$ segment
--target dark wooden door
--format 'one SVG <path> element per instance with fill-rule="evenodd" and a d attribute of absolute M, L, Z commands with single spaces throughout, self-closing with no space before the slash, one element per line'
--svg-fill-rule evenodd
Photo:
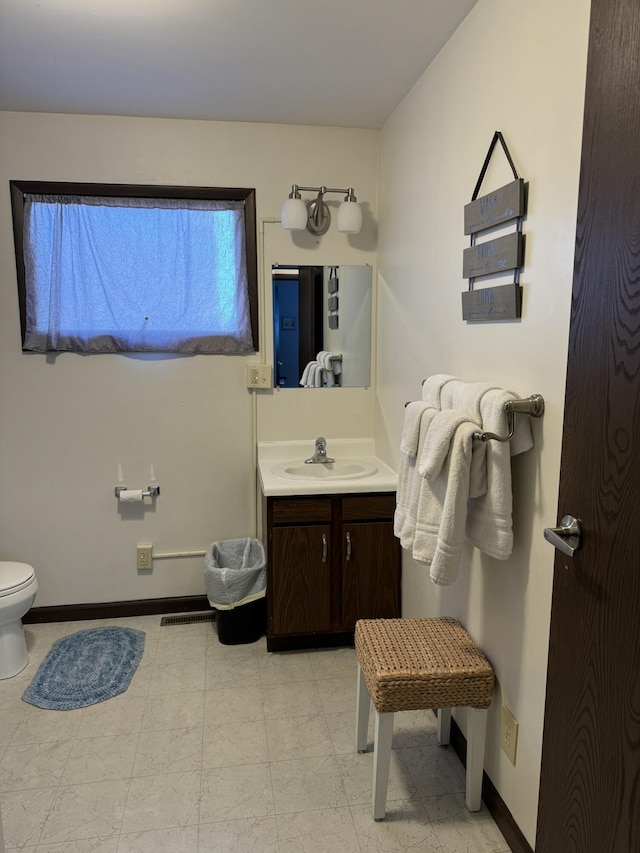
<path fill-rule="evenodd" d="M 637 853 L 640 849 L 640 4 L 635 0 L 593 0 L 592 4 L 563 441 L 558 519 L 569 513 L 582 521 L 583 544 L 572 558 L 556 552 L 536 853 Z"/>
<path fill-rule="evenodd" d="M 272 634 L 295 634 L 329 630 L 330 626 L 331 538 L 331 525 L 312 525 L 273 528 L 272 535 L 273 569 L 270 580 L 271 585 L 270 592 L 273 622 Z"/>
<path fill-rule="evenodd" d="M 399 616 L 399 563 L 398 542 L 393 533 L 393 524 L 389 522 L 343 524 L 342 529 L 342 589 L 344 630 L 353 630 L 358 618 L 387 618 Z"/>

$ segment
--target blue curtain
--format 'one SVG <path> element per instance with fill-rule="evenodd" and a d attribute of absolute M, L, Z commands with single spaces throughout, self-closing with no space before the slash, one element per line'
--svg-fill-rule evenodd
<path fill-rule="evenodd" d="M 41 352 L 52 351 L 105 352 L 156 351 L 190 353 L 245 353 L 253 351 L 246 265 L 243 202 L 177 199 L 123 198 L 34 194 L 25 196 L 26 331 L 24 349 Z"/>

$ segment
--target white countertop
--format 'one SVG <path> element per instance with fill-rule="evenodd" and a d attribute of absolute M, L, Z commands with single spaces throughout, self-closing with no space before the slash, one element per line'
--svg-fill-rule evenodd
<path fill-rule="evenodd" d="M 300 464 L 313 455 L 315 439 L 297 441 L 258 442 L 258 468 L 262 491 L 265 496 L 285 496 L 352 493 L 396 492 L 397 484 L 397 476 L 395 472 L 375 456 L 375 448 L 373 439 L 327 439 L 327 455 L 337 460 L 349 459 L 373 464 L 377 470 L 374 474 L 352 478 L 325 478 L 319 479 L 285 478 L 274 473 L 273 467 L 287 461 L 293 464 Z"/>

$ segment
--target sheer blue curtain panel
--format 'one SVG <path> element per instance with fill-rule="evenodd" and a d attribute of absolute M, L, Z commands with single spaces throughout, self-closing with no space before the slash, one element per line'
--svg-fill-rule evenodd
<path fill-rule="evenodd" d="M 24 198 L 24 251 L 26 310 L 23 349 L 37 352 L 68 351 L 98 353 L 144 351 L 187 353 L 248 353 L 254 351 L 247 274 L 246 241 L 243 201 L 26 194 Z"/>

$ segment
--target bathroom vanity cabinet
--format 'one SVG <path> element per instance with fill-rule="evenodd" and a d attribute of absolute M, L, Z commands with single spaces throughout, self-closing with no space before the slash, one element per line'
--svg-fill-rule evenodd
<path fill-rule="evenodd" d="M 399 617 L 400 613 L 400 545 L 393 533 L 395 493 L 388 493 L 273 497 L 263 498 L 263 528 L 266 533 L 267 555 L 267 595 L 268 617 L 267 646 L 270 651 L 352 643 L 355 623 L 359 618 Z"/>

